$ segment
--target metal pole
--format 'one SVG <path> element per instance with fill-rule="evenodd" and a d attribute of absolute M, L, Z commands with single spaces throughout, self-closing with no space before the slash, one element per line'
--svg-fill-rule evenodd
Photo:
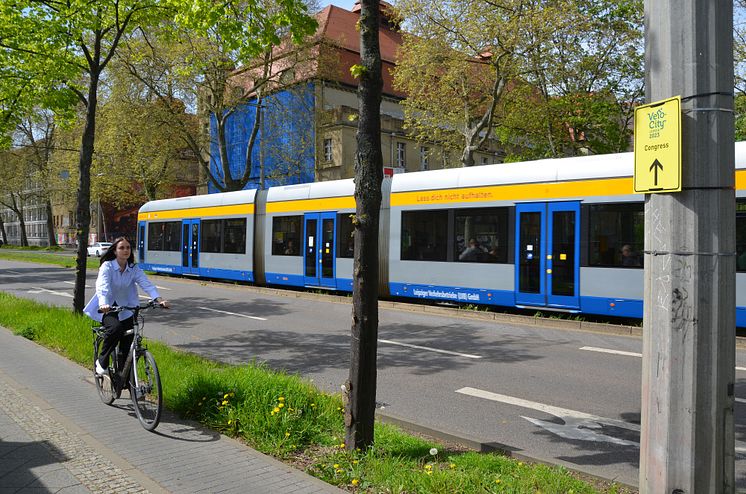
<path fill-rule="evenodd" d="M 645 0 L 646 84 L 648 102 L 682 95 L 682 192 L 667 194 L 649 194 L 645 202 L 645 281 L 640 475 L 640 492 L 654 494 L 733 493 L 735 488 L 734 460 L 735 298 L 735 230 L 732 11 L 732 0 Z"/>

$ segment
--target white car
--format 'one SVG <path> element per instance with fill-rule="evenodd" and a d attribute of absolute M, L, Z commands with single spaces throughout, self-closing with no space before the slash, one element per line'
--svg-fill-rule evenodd
<path fill-rule="evenodd" d="M 101 257 L 107 250 L 112 244 L 108 242 L 98 242 L 91 245 L 87 248 L 87 252 L 89 256 L 94 256 Z"/>

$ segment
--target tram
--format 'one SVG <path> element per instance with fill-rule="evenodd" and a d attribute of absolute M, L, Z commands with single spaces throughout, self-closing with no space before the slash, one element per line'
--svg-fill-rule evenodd
<path fill-rule="evenodd" d="M 397 174 L 383 182 L 379 243 L 379 289 L 381 296 L 637 318 L 643 318 L 643 282 L 644 196 L 632 193 L 633 153 L 621 153 Z M 138 260 L 143 269 L 187 276 L 244 281 L 261 285 L 303 287 L 348 292 L 352 290 L 354 185 L 351 179 L 179 198 L 147 202 L 138 215 Z M 746 143 L 736 143 L 737 314 L 737 326 L 746 326 Z"/>

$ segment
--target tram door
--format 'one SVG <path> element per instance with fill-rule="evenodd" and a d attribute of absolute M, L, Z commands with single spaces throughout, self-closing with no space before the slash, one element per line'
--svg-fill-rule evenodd
<path fill-rule="evenodd" d="M 335 213 L 306 213 L 304 219 L 304 282 L 306 286 L 315 286 L 336 288 L 335 244 L 336 230 Z"/>
<path fill-rule="evenodd" d="M 579 272 L 580 208 L 579 202 L 524 203 L 516 206 L 516 305 L 542 306 L 572 310 L 579 309 Z"/>
<path fill-rule="evenodd" d="M 182 220 L 182 274 L 199 274 L 199 245 L 200 223 L 200 219 Z"/>
<path fill-rule="evenodd" d="M 138 250 L 138 263 L 144 263 L 145 259 L 145 242 L 146 224 L 143 220 L 143 222 L 139 222 L 137 250 Z"/>

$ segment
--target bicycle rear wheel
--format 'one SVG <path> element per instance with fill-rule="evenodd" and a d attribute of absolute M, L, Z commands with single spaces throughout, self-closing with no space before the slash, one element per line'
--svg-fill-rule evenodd
<path fill-rule="evenodd" d="M 160 378 L 155 359 L 146 349 L 137 353 L 137 357 L 132 369 L 133 374 L 130 384 L 130 394 L 138 418 L 142 426 L 147 430 L 151 431 L 156 428 L 160 420 L 162 408 L 162 390 Z"/>

